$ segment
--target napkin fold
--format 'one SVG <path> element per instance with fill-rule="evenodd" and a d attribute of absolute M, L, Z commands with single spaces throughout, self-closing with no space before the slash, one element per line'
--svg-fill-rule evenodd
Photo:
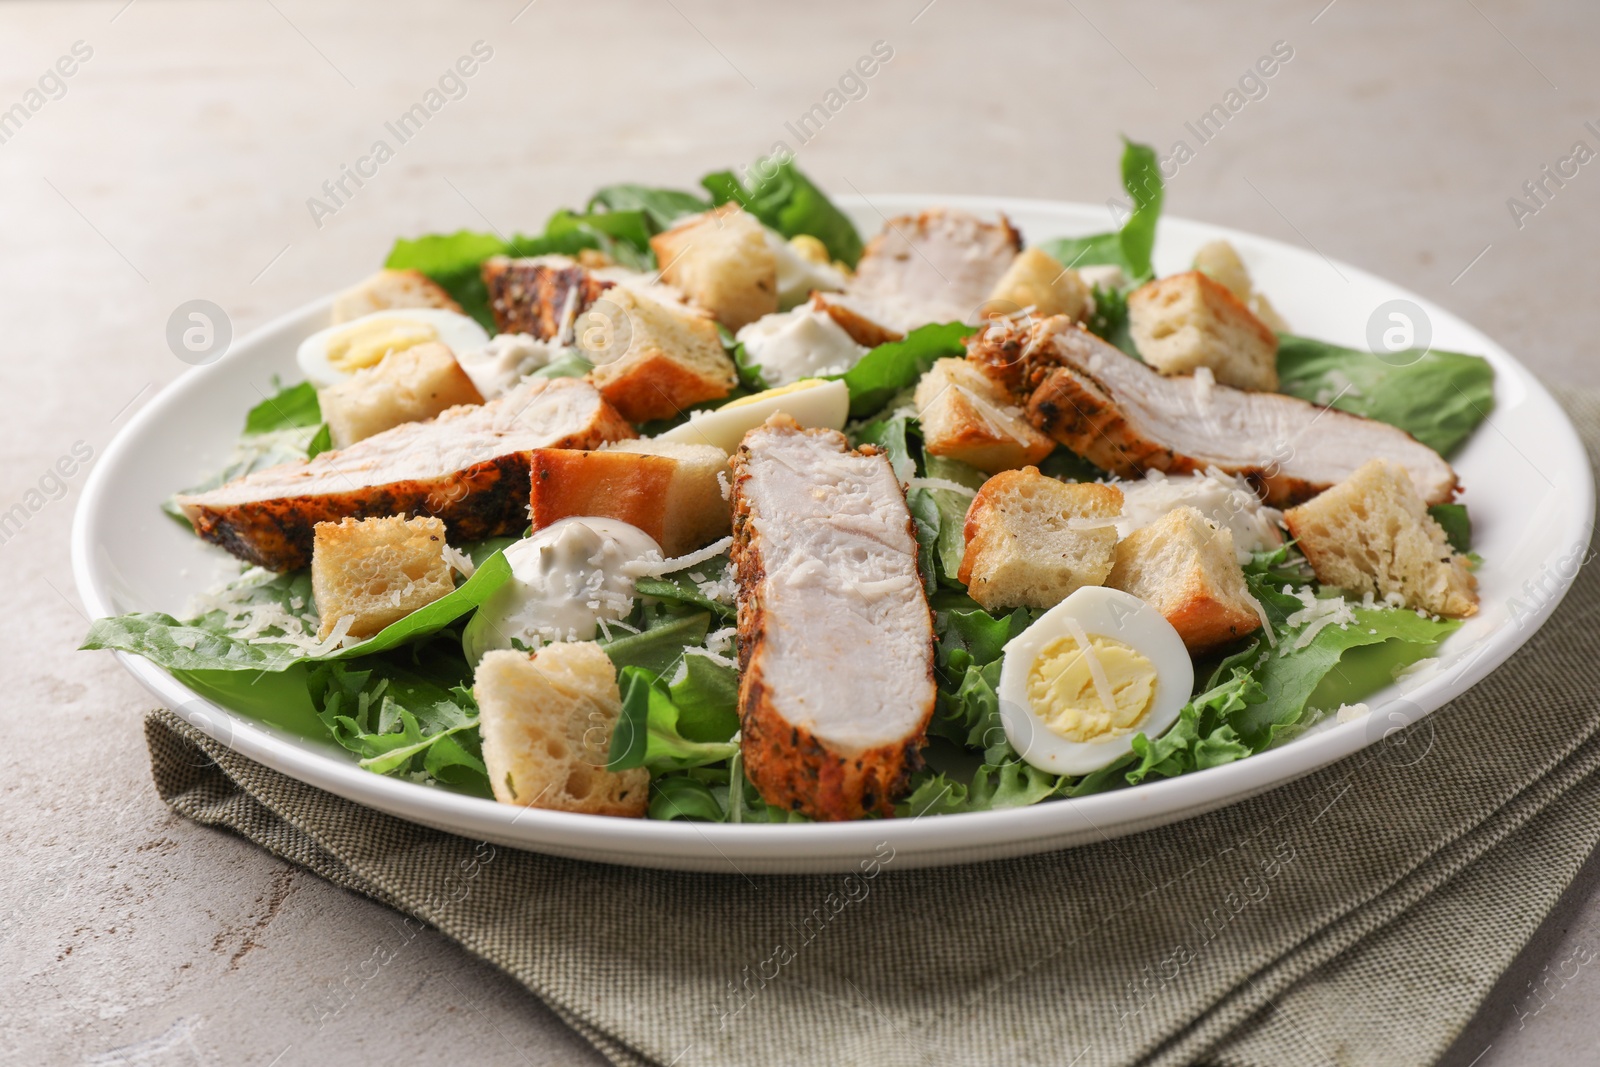
<path fill-rule="evenodd" d="M 1359 753 L 1280 789 L 1178 824 L 1063 852 L 942 869 L 897 871 L 891 847 L 864 853 L 856 875 L 713 875 L 626 869 L 519 852 L 414 825 L 327 794 L 240 757 L 165 710 L 150 713 L 145 725 L 157 790 L 177 814 L 238 833 L 284 858 L 428 923 L 519 980 L 612 1061 L 621 1065 L 1022 1063 L 1271 1065 L 1428 1063 L 1448 1047 L 1600 839 L 1600 574 L 1586 565 L 1554 617 L 1512 660 L 1450 705 Z M 1592 452 L 1600 438 L 1600 392 L 1562 395 Z"/>

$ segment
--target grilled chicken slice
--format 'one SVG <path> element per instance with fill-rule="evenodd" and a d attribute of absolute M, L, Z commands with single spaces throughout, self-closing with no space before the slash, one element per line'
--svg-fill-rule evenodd
<path fill-rule="evenodd" d="M 570 341 L 573 322 L 614 282 L 597 277 L 574 260 L 563 256 L 549 256 L 513 259 L 496 255 L 484 262 L 481 272 L 488 292 L 490 308 L 499 333 L 525 333 L 542 340 Z"/>
<path fill-rule="evenodd" d="M 995 286 L 1022 247 L 1020 235 L 1003 216 L 998 223 L 989 223 L 965 212 L 933 208 L 918 215 L 887 220 L 884 230 L 868 244 L 845 294 L 827 296 L 826 303 L 841 309 L 835 316 L 850 331 L 849 316 L 864 318 L 884 332 L 902 335 L 927 323 L 978 322 L 983 318 L 982 310 Z"/>
<path fill-rule="evenodd" d="M 1171 473 L 1201 472 L 1211 467 L 1247 477 L 1263 491 L 1268 504 L 1285 505 L 1301 502 L 1343 480 L 1369 459 L 1380 457 L 1404 466 L 1423 498 L 1433 505 L 1451 500 L 1457 485 L 1456 473 L 1440 455 L 1399 429 L 1380 422 L 1280 394 L 1237 390 L 1200 377 L 1161 375 L 1062 316 L 1026 324 L 998 322 L 969 341 L 969 355 L 1027 396 L 1026 411 L 1033 425 L 1105 470 L 1130 479 L 1153 469 Z"/>
<path fill-rule="evenodd" d="M 281 572 L 310 564 L 315 523 L 352 516 L 431 515 L 444 519 L 452 539 L 471 540 L 520 532 L 527 526 L 530 494 L 530 452 L 540 448 L 593 448 L 607 441 L 636 437 L 634 430 L 587 382 L 577 379 L 532 379 L 487 404 L 451 408 L 431 421 L 404 424 L 337 451 L 259 471 L 206 492 L 176 498 L 198 535 L 245 560 Z"/>
<path fill-rule="evenodd" d="M 887 457 L 872 450 L 854 451 L 837 430 L 802 430 L 789 416 L 777 415 L 745 436 L 733 463 L 734 546 L 742 675 L 739 696 L 744 771 L 766 801 L 823 820 L 855 819 L 869 813 L 888 815 L 921 761 L 919 753 L 935 703 L 933 619 L 920 581 L 911 516 Z"/>

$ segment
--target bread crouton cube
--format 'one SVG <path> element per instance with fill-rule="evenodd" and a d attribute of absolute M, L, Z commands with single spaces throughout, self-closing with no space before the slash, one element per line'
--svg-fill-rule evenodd
<path fill-rule="evenodd" d="M 1032 426 L 1001 384 L 986 373 L 978 363 L 962 358 L 939 359 L 917 384 L 913 401 L 919 417 L 926 451 L 931 454 L 959 460 L 990 474 L 1038 463 L 1055 448 L 1055 441 Z"/>
<path fill-rule="evenodd" d="M 635 424 L 670 417 L 693 404 L 726 396 L 737 382 L 736 371 L 713 320 L 685 307 L 666 304 L 619 285 L 591 305 L 576 321 L 575 338 L 579 352 L 595 366 L 587 378 L 624 417 Z"/>
<path fill-rule="evenodd" d="M 1188 374 L 1206 366 L 1220 383 L 1247 390 L 1275 391 L 1278 384 L 1276 364 L 1278 342 L 1275 332 L 1258 318 L 1226 286 L 1197 270 L 1148 282 L 1128 296 L 1129 329 L 1138 353 L 1146 362 L 1164 374 Z"/>
<path fill-rule="evenodd" d="M 1225 240 L 1215 240 L 1204 245 L 1197 251 L 1193 263 L 1194 269 L 1204 273 L 1229 289 L 1259 319 L 1277 334 L 1289 332 L 1287 324 L 1276 311 L 1264 295 L 1255 290 L 1250 274 L 1233 245 Z"/>
<path fill-rule="evenodd" d="M 1130 593 L 1149 603 L 1173 625 L 1191 652 L 1207 651 L 1258 630 L 1262 624 L 1238 562 L 1231 530 L 1212 525 L 1196 507 L 1181 505 L 1151 524 L 1135 531 L 1116 545 L 1114 565 L 1105 585 Z"/>
<path fill-rule="evenodd" d="M 347 322 L 379 311 L 396 308 L 439 308 L 461 313 L 461 307 L 442 287 L 419 271 L 410 269 L 396 270 L 385 269 L 380 271 L 341 293 L 334 300 L 332 316 L 335 324 Z"/>
<path fill-rule="evenodd" d="M 494 256 L 484 262 L 481 271 L 498 334 L 526 333 L 539 340 L 555 340 L 565 343 L 571 339 L 574 320 L 615 283 L 593 275 L 584 265 L 567 256 L 550 255 L 537 257 L 514 258 Z"/>
<path fill-rule="evenodd" d="M 446 546 L 445 525 L 439 518 L 392 516 L 317 523 L 314 528 L 311 570 L 313 595 L 321 621 L 319 638 L 327 638 L 345 617 L 352 619 L 345 633 L 355 637 L 369 637 L 416 610 L 454 591 L 454 582 L 444 551 Z"/>
<path fill-rule="evenodd" d="M 479 706 L 482 756 L 496 801 L 527 807 L 623 817 L 643 817 L 648 805 L 650 774 L 644 767 L 615 773 L 606 770 L 612 738 L 622 703 L 615 668 L 605 652 L 595 642 L 551 643 L 533 654 L 512 650 L 491 650 L 478 662 L 472 691 Z"/>
<path fill-rule="evenodd" d="M 634 525 L 656 540 L 668 558 L 686 554 L 727 535 L 731 529 L 730 506 L 722 495 L 718 476 L 728 470 L 728 455 L 716 446 L 641 439 L 621 442 L 599 451 L 543 449 L 531 453 L 532 489 L 530 507 L 533 529 L 541 529 L 567 517 L 602 516 Z"/>
<path fill-rule="evenodd" d="M 1403 466 L 1373 458 L 1341 482 L 1305 503 L 1284 513 L 1285 522 L 1321 582 L 1355 594 L 1371 593 L 1381 598 L 1397 593 L 1408 606 L 1442 616 L 1465 617 L 1477 613 L 1477 585 L 1466 558 L 1452 549 L 1441 526 L 1433 519 Z"/>
<path fill-rule="evenodd" d="M 999 473 L 986 481 L 970 505 L 964 526 L 965 550 L 958 576 L 974 599 L 988 611 L 1020 607 L 1051 608 L 1081 587 L 1102 585 L 1113 567 L 1116 539 L 1115 520 L 1122 508 L 1123 496 L 1117 487 L 1094 483 L 1065 483 L 1041 474 L 1035 467 Z"/>
<path fill-rule="evenodd" d="M 436 341 L 387 354 L 377 365 L 362 369 L 343 381 L 318 391 L 319 404 L 335 448 L 342 448 L 402 424 L 430 419 L 453 406 L 483 403 L 483 397 L 448 347 Z"/>
<path fill-rule="evenodd" d="M 661 269 L 661 280 L 681 290 L 696 305 L 707 310 L 731 332 L 779 309 L 776 254 L 768 243 L 764 225 L 736 204 L 732 203 L 683 221 L 650 240 Z"/>
<path fill-rule="evenodd" d="M 1077 271 L 1065 267 L 1056 259 L 1035 246 L 1018 254 L 993 288 L 989 300 L 990 313 L 1009 314 L 1029 307 L 1037 317 L 1065 315 L 1075 320 L 1084 320 L 1092 307 L 1091 289 Z"/>

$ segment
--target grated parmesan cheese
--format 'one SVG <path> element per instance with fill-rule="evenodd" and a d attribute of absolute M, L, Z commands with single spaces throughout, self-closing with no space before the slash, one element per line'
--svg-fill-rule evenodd
<path fill-rule="evenodd" d="M 1286 625 L 1291 628 L 1305 627 L 1292 644 L 1280 649 L 1279 656 L 1285 655 L 1290 651 L 1304 649 L 1327 626 L 1336 624 L 1346 629 L 1357 620 L 1350 605 L 1340 596 L 1318 598 L 1308 586 L 1297 589 L 1285 583 L 1282 591 L 1299 599 L 1303 607 L 1286 618 Z"/>

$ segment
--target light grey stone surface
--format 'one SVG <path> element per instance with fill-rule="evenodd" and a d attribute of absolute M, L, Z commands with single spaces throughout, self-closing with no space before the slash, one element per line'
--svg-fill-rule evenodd
<path fill-rule="evenodd" d="M 0 7 L 0 109 L 8 108 L 80 40 L 93 56 L 0 147 L 5 426 L 0 448 L 0 511 L 25 502 L 28 519 L 0 543 L 7 772 L 0 780 L 0 1000 L 6 1004 L 8 1056 L 41 1062 L 310 1064 L 346 1060 L 577 1063 L 597 1058 L 517 986 L 429 931 L 412 936 L 393 913 L 292 870 L 245 843 L 168 816 L 149 784 L 139 720 L 150 700 L 107 656 L 74 653 L 85 626 L 69 574 L 67 534 L 83 471 L 56 482 L 46 472 L 79 441 L 98 454 L 136 408 L 185 369 L 164 345 L 166 317 L 180 302 L 202 296 L 228 309 L 237 335 L 373 269 L 395 235 L 468 227 L 530 228 L 607 180 L 683 183 L 786 141 L 828 189 L 1004 194 L 1101 201 L 1114 192 L 1118 132 L 1168 147 L 1262 55 L 1286 40 L 1295 56 L 1170 183 L 1169 211 L 1306 244 L 1414 288 L 1486 329 L 1548 380 L 1600 385 L 1594 288 L 1600 164 L 1586 165 L 1518 228 L 1506 201 L 1600 125 L 1600 9 L 1582 2 L 1400 2 L 979 4 L 972 0 L 733 6 L 690 0 L 565 5 L 552 0 L 321 5 L 299 0 L 225 4 L 109 0 Z M 1600 866 L 1593 862 L 1445 1060 L 1455 1066 L 1578 1061 L 1600 1044 L 1600 968 L 1562 963 L 1600 948 Z M 495 50 L 466 88 L 319 227 L 306 205 L 479 39 Z M 894 57 L 805 145 L 787 129 L 878 39 Z"/>

